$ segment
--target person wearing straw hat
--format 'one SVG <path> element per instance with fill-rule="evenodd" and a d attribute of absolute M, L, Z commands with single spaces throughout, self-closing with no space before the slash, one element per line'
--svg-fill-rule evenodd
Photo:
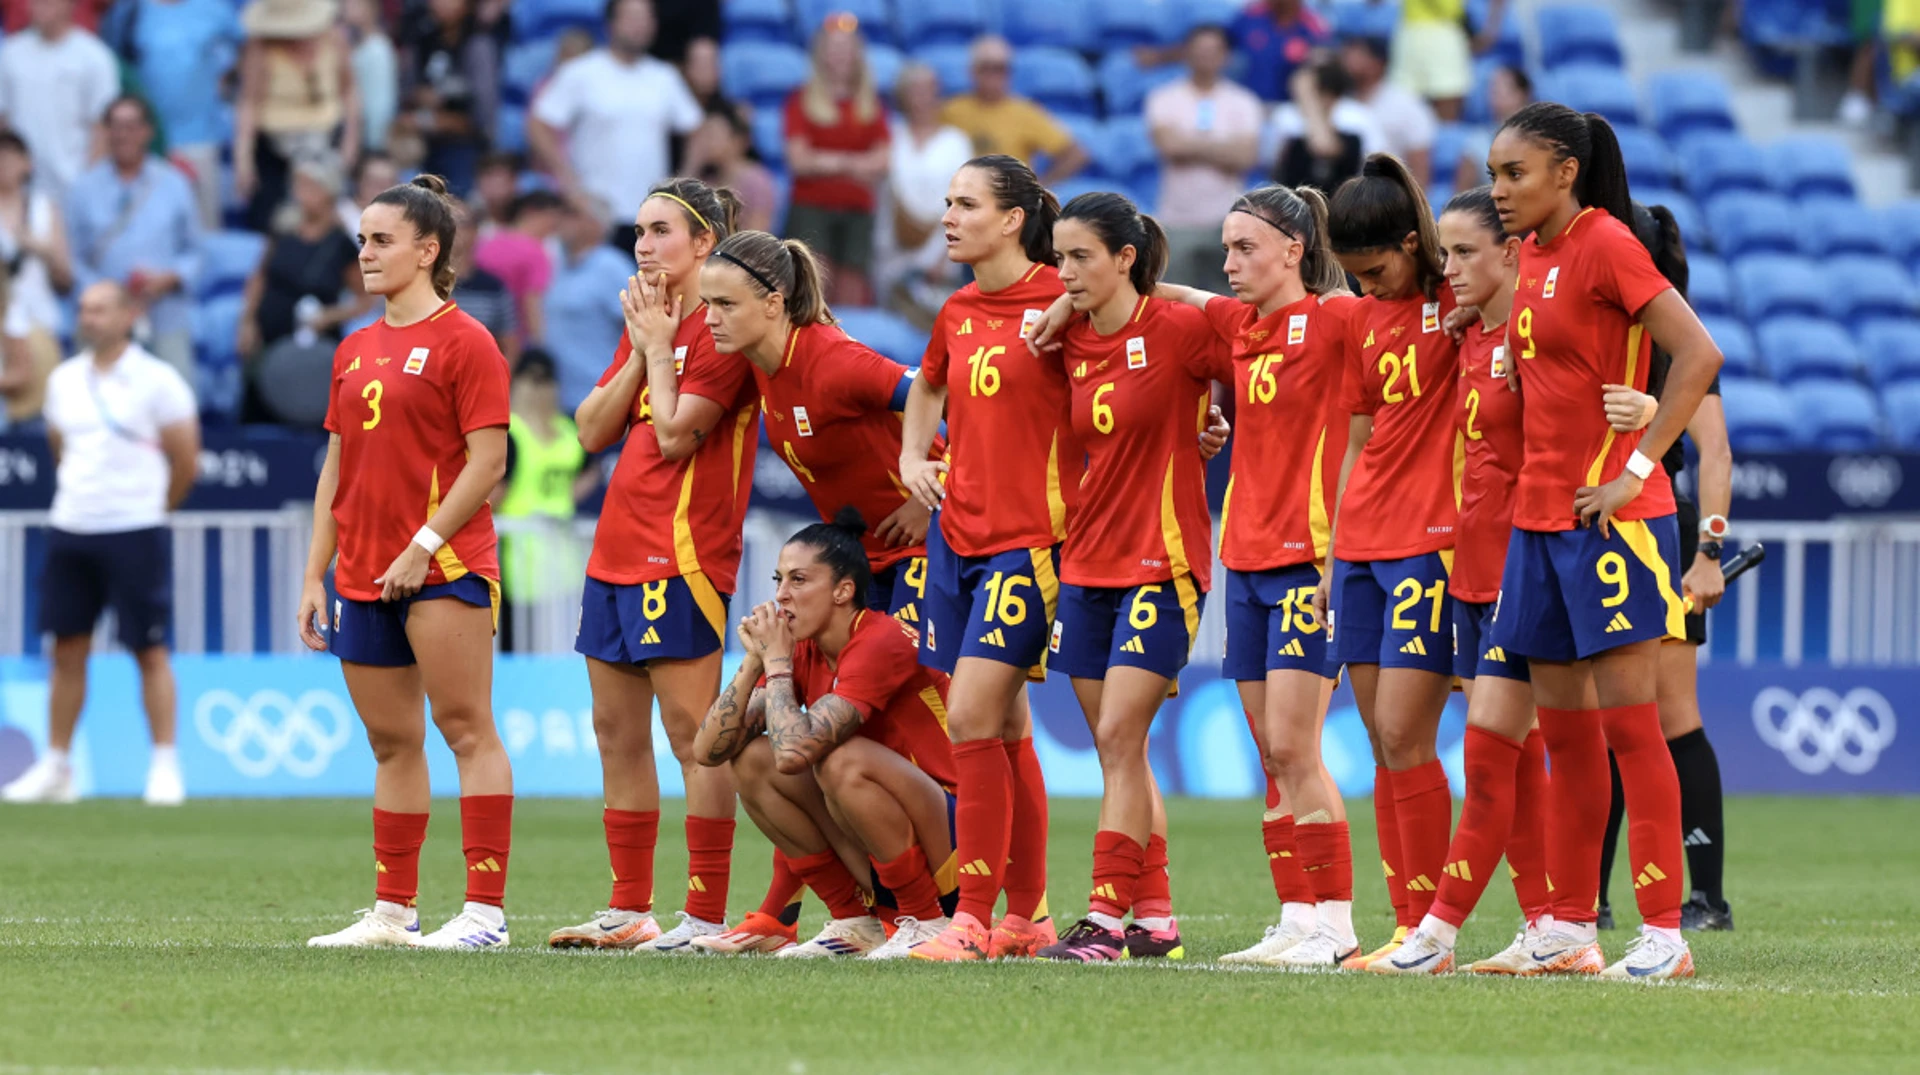
<path fill-rule="evenodd" d="M 266 231 L 287 194 L 293 161 L 303 155 L 337 149 L 342 160 L 356 158 L 361 144 L 362 113 L 348 38 L 340 25 L 336 0 L 252 0 L 241 13 L 247 40 L 240 63 L 240 93 L 236 102 L 233 152 L 235 191 L 248 200 L 247 223 L 254 230 Z"/>

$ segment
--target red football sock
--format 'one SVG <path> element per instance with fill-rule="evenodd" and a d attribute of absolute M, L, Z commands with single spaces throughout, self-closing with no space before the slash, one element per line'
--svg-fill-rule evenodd
<path fill-rule="evenodd" d="M 1409 901 L 1401 852 L 1401 834 L 1395 798 L 1394 774 L 1384 767 L 1376 765 L 1373 805 L 1376 821 L 1376 834 L 1387 891 L 1394 911 L 1396 925 L 1411 928 L 1417 924 L 1417 919 L 1409 921 Z"/>
<path fill-rule="evenodd" d="M 1555 888 L 1552 911 L 1558 921 L 1585 924 L 1596 921 L 1600 856 L 1611 798 L 1611 777 L 1607 757 L 1607 748 L 1598 710 L 1563 710 L 1539 707 L 1537 712 L 1550 763 L 1547 869 Z"/>
<path fill-rule="evenodd" d="M 803 882 L 784 853 L 775 847 L 773 854 L 772 874 L 766 895 L 758 910 L 763 914 L 773 917 L 788 925 L 797 924 L 801 903 L 800 898 L 804 888 Z"/>
<path fill-rule="evenodd" d="M 730 881 L 730 861 L 736 822 L 731 818 L 711 818 L 687 815 L 684 826 L 689 856 L 687 896 L 684 909 L 689 916 L 708 922 L 724 922 Z"/>
<path fill-rule="evenodd" d="M 1529 924 L 1551 911 L 1552 886 L 1547 869 L 1546 828 L 1549 788 L 1545 740 L 1537 728 L 1527 735 L 1517 766 L 1513 822 L 1506 848 L 1506 857 L 1518 900 Z"/>
<path fill-rule="evenodd" d="M 1681 825 L 1681 798 L 1677 773 L 1660 727 L 1657 704 L 1649 704 L 1603 709 L 1599 713 L 1606 741 L 1618 764 L 1627 807 L 1629 855 L 1636 901 L 1646 924 L 1677 930 L 1680 924 L 1680 908 L 1685 899 L 1683 831 Z"/>
<path fill-rule="evenodd" d="M 1002 884 L 1006 898 L 1006 913 L 1031 920 L 1046 918 L 1047 859 L 1049 816 L 1045 782 L 1032 738 L 1026 738 L 1003 746 L 1013 773 L 1013 800 L 1008 858 Z"/>
<path fill-rule="evenodd" d="M 1352 884 L 1353 870 L 1349 824 L 1345 821 L 1332 823 L 1296 824 L 1294 831 L 1305 875 L 1312 889 L 1314 902 L 1350 902 L 1353 898 Z"/>
<path fill-rule="evenodd" d="M 460 800 L 463 849 L 468 867 L 466 901 L 499 907 L 503 905 L 510 846 L 513 795 L 463 795 Z"/>
<path fill-rule="evenodd" d="M 1409 899 L 1408 914 L 1410 923 L 1417 925 L 1432 906 L 1447 860 L 1447 848 L 1452 819 L 1451 799 L 1447 776 L 1441 763 L 1436 760 L 1394 774 L 1393 783 L 1400 834 L 1401 852 Z"/>
<path fill-rule="evenodd" d="M 377 808 L 373 808 L 373 846 L 376 859 L 376 899 L 413 907 L 418 895 L 418 867 L 420 851 L 425 838 L 429 817 L 428 813 L 398 813 Z"/>
<path fill-rule="evenodd" d="M 834 851 L 829 849 L 812 855 L 789 859 L 792 868 L 805 883 L 827 906 L 830 915 L 835 919 L 865 917 L 868 912 L 855 879 Z"/>
<path fill-rule="evenodd" d="M 1167 842 L 1164 836 L 1150 834 L 1142 861 L 1142 869 L 1134 891 L 1133 911 L 1136 918 L 1153 918 L 1170 917 L 1173 913 L 1171 896 Z"/>
<path fill-rule="evenodd" d="M 874 870 L 880 882 L 893 892 L 899 913 L 925 921 L 930 921 L 943 917 L 938 890 L 921 849 L 916 843 L 894 859 L 884 861 L 874 860 Z"/>
<path fill-rule="evenodd" d="M 1314 893 L 1303 868 L 1297 844 L 1295 819 L 1290 814 L 1275 819 L 1263 820 L 1262 834 L 1275 894 L 1281 903 L 1315 903 Z"/>
<path fill-rule="evenodd" d="M 1444 869 L 1430 913 L 1457 928 L 1474 909 L 1502 855 L 1514 825 L 1517 766 L 1525 759 L 1522 745 L 1470 724 L 1465 731 L 1464 756 L 1466 795 L 1458 827 L 1446 852 Z"/>
<path fill-rule="evenodd" d="M 608 808 L 603 810 L 603 821 L 614 881 L 609 906 L 613 909 L 647 913 L 652 908 L 654 858 L 658 839 L 659 811 L 625 811 Z"/>
<path fill-rule="evenodd" d="M 1100 829 L 1095 836 L 1093 871 L 1093 890 L 1089 899 L 1089 913 L 1097 912 L 1117 918 L 1124 917 L 1134 905 L 1137 884 L 1143 869 L 1146 850 L 1140 843 L 1121 833 Z"/>
<path fill-rule="evenodd" d="M 1003 741 L 996 738 L 958 743 L 952 748 L 957 779 L 956 797 L 955 842 L 959 864 L 959 910 L 984 923 L 991 923 L 1009 853 L 1014 805 L 1014 773 Z"/>

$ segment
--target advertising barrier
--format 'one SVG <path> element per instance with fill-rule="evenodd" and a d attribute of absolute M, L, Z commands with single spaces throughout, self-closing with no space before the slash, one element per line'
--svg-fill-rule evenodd
<path fill-rule="evenodd" d="M 1707 728 L 1720 758 L 1726 790 L 1733 793 L 1920 794 L 1920 728 L 1900 728 L 1920 712 L 1920 670 L 1760 664 L 1746 667 L 1707 665 L 1700 672 L 1700 696 Z M 322 656 L 178 656 L 180 754 L 190 795 L 201 797 L 368 796 L 374 764 L 336 661 Z M 498 727 L 511 758 L 519 795 L 598 797 L 600 777 L 585 670 L 577 657 L 501 657 L 496 666 L 494 702 Z M 1154 724 L 1150 754 L 1162 788 L 1171 794 L 1226 798 L 1257 796 L 1264 786 L 1235 685 L 1206 669 L 1192 669 Z M 95 657 L 74 757 L 82 795 L 137 796 L 143 787 L 148 750 L 136 670 L 125 654 Z M 1097 796 L 1102 786 L 1092 741 L 1065 678 L 1032 687 L 1037 749 L 1054 796 Z M 35 658 L 0 659 L 0 783 L 22 772 L 46 745 L 46 664 Z M 1370 794 L 1374 771 L 1365 732 L 1346 688 L 1335 694 L 1324 735 L 1324 756 L 1344 794 Z M 1465 702 L 1454 696 L 1440 729 L 1441 755 L 1459 794 Z M 454 760 L 430 731 L 428 751 L 435 795 L 457 793 Z M 656 715 L 653 739 L 662 794 L 682 795 L 682 780 Z"/>

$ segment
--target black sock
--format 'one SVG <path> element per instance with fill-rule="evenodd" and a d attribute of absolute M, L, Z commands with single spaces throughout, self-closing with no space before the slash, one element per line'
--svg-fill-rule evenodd
<path fill-rule="evenodd" d="M 1600 906 L 1610 906 L 1609 892 L 1611 875 L 1625 812 L 1623 787 L 1617 761 L 1610 749 L 1608 756 L 1611 778 L 1611 801 L 1605 837 L 1602 847 L 1598 898 Z"/>
<path fill-rule="evenodd" d="M 778 920 L 784 925 L 793 926 L 797 924 L 802 908 L 802 900 L 799 896 L 785 906 L 778 916 Z"/>
<path fill-rule="evenodd" d="M 1681 814 L 1691 888 L 1704 894 L 1714 909 L 1723 908 L 1724 834 L 1721 776 L 1715 752 L 1702 727 L 1667 742 L 1678 775 L 1681 795 Z"/>

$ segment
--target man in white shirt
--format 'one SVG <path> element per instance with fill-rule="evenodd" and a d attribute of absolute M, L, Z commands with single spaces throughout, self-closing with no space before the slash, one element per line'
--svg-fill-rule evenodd
<path fill-rule="evenodd" d="M 1261 106 L 1256 94 L 1222 77 L 1231 53 L 1226 31 L 1216 26 L 1199 26 L 1189 33 L 1185 47 L 1188 77 L 1158 87 L 1145 98 L 1145 119 L 1163 164 L 1157 216 L 1168 235 L 1170 257 L 1167 274 L 1168 281 L 1222 292 L 1227 289 L 1221 250 L 1221 221 L 1247 185 L 1247 177 L 1257 160 L 1261 128 Z"/>
<path fill-rule="evenodd" d="M 670 174 L 670 134 L 690 132 L 700 124 L 704 114 L 676 68 L 647 54 L 658 29 L 652 0 L 609 0 L 606 10 L 608 45 L 564 64 L 534 101 L 527 126 L 528 141 L 540 166 L 553 175 L 565 191 L 591 193 L 609 206 L 612 227 L 630 221 L 650 187 Z"/>
<path fill-rule="evenodd" d="M 185 799 L 175 748 L 175 685 L 168 654 L 172 567 L 166 514 L 184 500 L 195 479 L 199 442 L 196 404 L 190 388 L 175 369 L 130 341 L 138 309 L 122 284 L 102 280 L 81 293 L 77 332 L 89 349 L 57 366 L 48 382 L 44 416 L 57 469 L 41 601 L 41 629 L 53 635 L 48 751 L 27 772 L 0 791 L 6 802 L 72 802 L 75 797 L 68 754 L 85 696 L 91 636 L 102 611 L 112 607 L 119 639 L 137 662 L 153 746 L 145 797 L 151 805 L 175 805 Z"/>
<path fill-rule="evenodd" d="M 0 120 L 20 134 L 33 154 L 36 186 L 55 198 L 63 197 L 84 168 L 104 152 L 102 118 L 120 91 L 119 66 L 111 50 L 92 33 L 73 24 L 73 0 L 33 0 L 30 6 L 32 23 L 29 31 L 9 36 L 0 47 Z"/>

